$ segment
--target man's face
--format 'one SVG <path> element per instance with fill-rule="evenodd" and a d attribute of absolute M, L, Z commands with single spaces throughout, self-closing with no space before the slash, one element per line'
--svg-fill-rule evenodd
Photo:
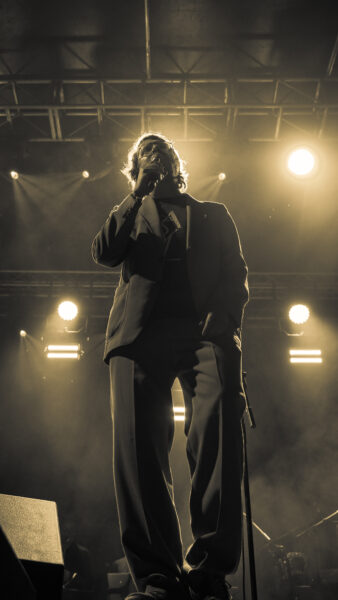
<path fill-rule="evenodd" d="M 168 173 L 172 174 L 173 170 L 172 152 L 171 148 L 168 143 L 163 140 L 158 139 L 154 138 L 147 138 L 141 142 L 138 148 L 137 152 L 139 161 L 142 159 L 148 159 L 150 163 L 154 161 L 155 162 L 160 162 L 164 167 Z"/>

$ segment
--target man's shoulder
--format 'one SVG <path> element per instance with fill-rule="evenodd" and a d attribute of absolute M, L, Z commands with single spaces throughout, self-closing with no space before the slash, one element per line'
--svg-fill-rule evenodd
<path fill-rule="evenodd" d="M 211 201 L 202 201 L 197 199 L 192 196 L 185 194 L 186 200 L 187 203 L 194 207 L 199 208 L 202 210 L 208 210 L 216 212 L 224 212 L 224 211 L 228 213 L 228 210 L 224 204 L 219 202 Z"/>

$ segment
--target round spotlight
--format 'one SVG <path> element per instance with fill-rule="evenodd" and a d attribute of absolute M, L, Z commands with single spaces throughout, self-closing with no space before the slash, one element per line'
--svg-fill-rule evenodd
<path fill-rule="evenodd" d="M 17 179 L 19 178 L 19 173 L 17 171 L 13 170 L 11 170 L 10 173 L 11 178 L 16 180 Z"/>
<path fill-rule="evenodd" d="M 58 313 L 60 317 L 64 320 L 70 321 L 72 320 L 77 316 L 78 312 L 78 308 L 76 304 L 74 302 L 70 301 L 64 301 L 59 304 L 58 309 Z"/>
<path fill-rule="evenodd" d="M 292 174 L 300 177 L 304 177 L 311 174 L 314 170 L 316 162 L 316 159 L 314 155 L 309 149 L 305 148 L 298 148 L 291 152 L 289 156 L 287 161 L 287 165 L 289 170 Z"/>
<path fill-rule="evenodd" d="M 308 319 L 310 315 L 310 312 L 307 306 L 301 304 L 297 304 L 292 306 L 289 311 L 289 317 L 292 322 L 296 324 L 301 324 L 305 323 Z"/>
<path fill-rule="evenodd" d="M 90 173 L 86 170 L 83 170 L 82 172 L 82 176 L 84 179 L 88 179 L 90 177 Z"/>
<path fill-rule="evenodd" d="M 218 175 L 218 179 L 220 182 L 225 181 L 226 177 L 226 174 L 224 172 L 220 172 Z"/>
<path fill-rule="evenodd" d="M 27 336 L 27 332 L 24 330 L 20 330 L 19 335 L 20 333 L 20 337 L 25 337 Z"/>

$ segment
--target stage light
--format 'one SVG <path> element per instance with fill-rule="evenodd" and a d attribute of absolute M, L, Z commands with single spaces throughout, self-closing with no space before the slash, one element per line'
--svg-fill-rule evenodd
<path fill-rule="evenodd" d="M 308 363 L 315 364 L 313 363 L 321 364 L 322 362 L 322 358 L 320 357 L 291 357 L 290 359 L 290 363 L 295 364 L 304 364 Z"/>
<path fill-rule="evenodd" d="M 319 349 L 290 349 L 289 352 L 290 356 L 321 356 L 321 350 Z"/>
<path fill-rule="evenodd" d="M 72 352 L 48 352 L 47 354 L 47 358 L 52 359 L 79 359 L 80 357 L 78 353 Z"/>
<path fill-rule="evenodd" d="M 20 330 L 19 334 L 20 334 L 21 337 L 25 337 L 27 336 L 27 332 L 24 330 Z"/>
<path fill-rule="evenodd" d="M 64 320 L 70 321 L 74 319 L 77 315 L 78 313 L 78 309 L 75 303 L 71 301 L 64 301 L 59 304 L 58 309 L 58 313 L 60 317 Z"/>
<path fill-rule="evenodd" d="M 83 170 L 82 172 L 82 176 L 85 180 L 86 179 L 90 177 L 90 173 L 86 170 Z"/>
<path fill-rule="evenodd" d="M 292 174 L 300 177 L 304 177 L 310 174 L 314 170 L 316 161 L 314 154 L 310 150 L 306 148 L 298 148 L 293 150 L 289 156 L 287 161 L 287 165 L 289 170 Z"/>
<path fill-rule="evenodd" d="M 292 364 L 320 364 L 323 362 L 321 354 L 322 354 L 320 349 L 289 349 L 289 362 Z"/>
<path fill-rule="evenodd" d="M 226 177 L 226 174 L 224 172 L 220 172 L 218 175 L 218 179 L 220 182 L 225 181 Z"/>
<path fill-rule="evenodd" d="M 292 322 L 296 324 L 301 324 L 305 323 L 308 319 L 310 315 L 310 312 L 307 306 L 301 304 L 297 304 L 292 306 L 289 311 L 289 317 Z"/>
<path fill-rule="evenodd" d="M 11 170 L 10 173 L 11 178 L 17 180 L 19 177 L 19 173 L 17 171 L 13 170 Z"/>
<path fill-rule="evenodd" d="M 174 405 L 174 421 L 185 421 L 185 407 L 175 407 Z"/>
<path fill-rule="evenodd" d="M 45 348 L 45 352 L 48 359 L 75 359 L 79 360 L 81 356 L 81 351 L 80 344 L 50 344 Z"/>
<path fill-rule="evenodd" d="M 46 347 L 48 351 L 61 351 L 74 352 L 78 352 L 80 349 L 80 345 L 78 344 L 50 344 Z"/>

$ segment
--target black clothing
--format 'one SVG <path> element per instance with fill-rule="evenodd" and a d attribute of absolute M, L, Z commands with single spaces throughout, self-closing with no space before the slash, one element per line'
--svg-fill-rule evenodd
<path fill-rule="evenodd" d="M 122 263 L 120 281 L 115 294 L 107 325 L 104 358 L 108 364 L 110 351 L 132 343 L 145 327 L 156 303 L 163 274 L 165 253 L 167 240 L 162 234 L 157 204 L 151 196 L 145 197 L 141 202 L 130 195 L 119 205 L 114 207 L 103 226 L 94 239 L 92 247 L 93 258 L 98 263 L 110 267 L 114 267 Z M 199 202 L 187 194 L 180 194 L 186 205 L 186 260 L 188 277 L 198 321 L 204 324 L 202 328 L 203 336 L 220 335 L 227 332 L 229 327 L 233 329 L 240 328 L 244 306 L 248 299 L 247 271 L 235 225 L 225 206 L 214 202 Z"/>
<path fill-rule="evenodd" d="M 187 556 L 188 562 L 228 573 L 235 570 L 239 561 L 241 546 L 241 496 L 242 452 L 241 419 L 244 403 L 240 373 L 241 352 L 233 337 L 228 338 L 228 347 L 223 349 L 211 342 L 201 340 L 198 328 L 184 319 L 153 321 L 132 345 L 120 350 L 118 355 L 110 359 L 111 396 L 114 433 L 114 474 L 122 543 L 132 574 L 139 590 L 145 588 L 147 577 L 153 573 L 161 573 L 172 578 L 180 576 L 183 560 L 179 523 L 173 501 L 169 454 L 173 440 L 174 426 L 171 387 L 175 378 L 179 378 L 183 391 L 186 411 L 185 432 L 187 439 L 187 453 L 192 479 L 192 485 L 190 505 L 192 530 L 195 541 Z"/>
<path fill-rule="evenodd" d="M 185 193 L 176 198 L 155 201 L 150 195 L 141 202 L 130 195 L 112 211 L 93 243 L 93 257 L 98 263 L 113 267 L 122 262 L 121 276 L 108 321 L 104 357 L 110 368 L 112 414 L 113 418 L 114 476 L 122 543 L 137 589 L 144 591 L 153 574 L 161 574 L 173 581 L 181 577 L 183 560 L 180 530 L 173 498 L 169 458 L 174 428 L 171 386 L 177 376 L 183 391 L 186 414 L 187 455 L 191 474 L 191 522 L 194 542 L 185 559 L 192 565 L 228 574 L 237 568 L 241 547 L 241 514 L 242 441 L 241 422 L 245 402 L 241 376 L 241 351 L 240 330 L 244 305 L 248 298 L 247 271 L 235 225 L 224 206 L 216 203 L 199 202 Z"/>
<path fill-rule="evenodd" d="M 171 202 L 167 200 L 158 200 L 157 204 L 160 220 L 162 233 L 167 236 L 166 241 L 166 249 L 165 253 L 162 277 L 156 302 L 152 313 L 152 317 L 186 317 L 191 318 L 193 315 L 197 321 L 197 316 L 188 275 L 186 257 L 186 204 L 183 202 Z M 165 225 L 173 212 L 179 225 L 179 229 L 173 231 L 173 224 L 171 234 L 168 231 L 170 225 Z"/>

